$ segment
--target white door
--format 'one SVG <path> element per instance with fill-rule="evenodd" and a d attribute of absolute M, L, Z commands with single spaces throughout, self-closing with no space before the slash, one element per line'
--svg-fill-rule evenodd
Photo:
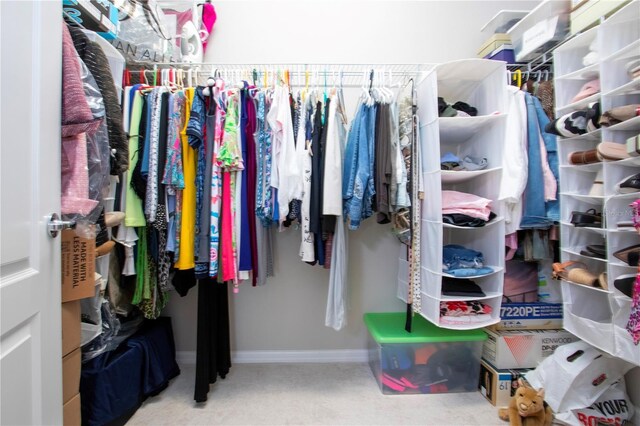
<path fill-rule="evenodd" d="M 1 1 L 0 6 L 0 264 L 0 425 L 29 425 L 62 424 L 60 238 L 50 238 L 45 231 L 49 215 L 60 210 L 60 146 L 61 38 L 62 20 L 61 1 Z"/>

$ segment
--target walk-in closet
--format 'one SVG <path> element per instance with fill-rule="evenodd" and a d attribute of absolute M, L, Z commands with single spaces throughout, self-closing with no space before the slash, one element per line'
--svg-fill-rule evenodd
<path fill-rule="evenodd" d="M 640 0 L 396 0 L 24 0 L 0 1 L 0 196 L 0 425 L 492 425 L 640 425 Z"/>

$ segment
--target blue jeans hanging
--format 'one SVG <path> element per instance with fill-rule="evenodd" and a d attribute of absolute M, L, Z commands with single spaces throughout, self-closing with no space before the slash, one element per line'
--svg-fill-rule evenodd
<path fill-rule="evenodd" d="M 520 225 L 521 229 L 547 229 L 552 225 L 552 221 L 547 218 L 544 191 L 544 183 L 541 158 L 539 137 L 540 131 L 534 97 L 526 92 L 525 96 L 527 112 L 527 136 L 528 142 L 527 146 L 528 160 L 528 178 L 524 196 L 524 204 L 523 215 Z"/>

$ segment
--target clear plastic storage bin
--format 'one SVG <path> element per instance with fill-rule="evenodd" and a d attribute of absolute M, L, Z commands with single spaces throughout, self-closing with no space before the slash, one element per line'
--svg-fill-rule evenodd
<path fill-rule="evenodd" d="M 369 363 L 374 376 L 383 394 L 418 394 L 464 392 L 472 392 L 477 390 L 483 343 L 488 337 L 483 330 L 450 330 L 437 327 L 418 315 L 413 316 L 412 333 L 405 331 L 406 313 L 366 313 L 363 318 L 369 332 Z"/>

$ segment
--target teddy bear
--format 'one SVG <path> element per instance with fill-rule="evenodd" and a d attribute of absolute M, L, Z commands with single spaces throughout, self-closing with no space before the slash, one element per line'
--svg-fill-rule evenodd
<path fill-rule="evenodd" d="M 511 400 L 508 407 L 499 409 L 499 415 L 500 419 L 510 422 L 510 426 L 551 426 L 553 418 L 553 414 L 551 409 L 544 401 L 544 389 L 536 390 L 525 385 L 521 378 L 518 382 L 519 386 Z"/>

